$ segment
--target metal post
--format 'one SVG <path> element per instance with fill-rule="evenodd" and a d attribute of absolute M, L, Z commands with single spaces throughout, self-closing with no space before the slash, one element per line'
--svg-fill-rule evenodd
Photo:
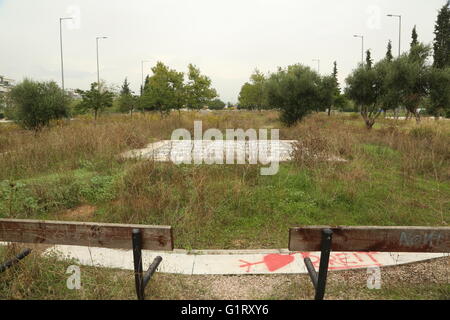
<path fill-rule="evenodd" d="M 99 39 L 107 39 L 107 37 L 96 37 L 96 43 L 97 61 L 97 86 L 99 93 L 101 90 L 100 79 L 99 62 Z"/>
<path fill-rule="evenodd" d="M 136 292 L 138 300 L 144 300 L 143 272 L 142 261 L 142 242 L 141 231 L 138 229 L 133 229 L 132 234 L 132 238 L 133 254 L 134 262 L 135 282 Z"/>
<path fill-rule="evenodd" d="M 364 36 L 361 36 L 362 40 L 362 64 L 364 67 Z"/>
<path fill-rule="evenodd" d="M 10 260 L 9 260 L 4 263 L 0 265 L 0 273 L 4 272 L 6 270 L 19 262 L 31 253 L 32 250 L 30 249 L 26 249 L 23 251 L 14 258 Z"/>
<path fill-rule="evenodd" d="M 400 58 L 401 52 L 401 32 L 402 18 L 400 14 L 399 16 L 399 51 L 398 55 Z"/>
<path fill-rule="evenodd" d="M 98 42 L 99 38 L 97 36 L 96 41 L 96 45 L 97 61 L 97 81 L 98 79 L 97 83 L 98 89 L 100 92 L 100 84 L 99 67 L 99 55 Z"/>
<path fill-rule="evenodd" d="M 145 288 L 153 275 L 162 261 L 162 257 L 157 256 L 149 267 L 145 274 L 143 274 L 142 251 L 142 235 L 140 229 L 133 229 L 132 234 L 132 242 L 134 263 L 135 281 L 136 292 L 138 300 L 145 300 Z"/>
<path fill-rule="evenodd" d="M 361 61 L 363 67 L 364 65 L 364 36 L 362 35 L 354 35 L 354 37 L 361 38 L 362 44 Z"/>
<path fill-rule="evenodd" d="M 64 69 L 63 52 L 63 44 L 62 27 L 62 21 L 65 20 L 72 20 L 73 18 L 69 17 L 71 18 L 60 18 L 60 41 L 61 59 L 61 68 L 62 84 L 62 88 L 63 92 L 65 88 L 64 77 Z"/>
<path fill-rule="evenodd" d="M 64 70 L 63 53 L 63 46 L 62 29 L 62 18 L 60 18 L 60 41 L 61 59 L 61 66 L 62 84 L 62 88 L 64 92 Z"/>
<path fill-rule="evenodd" d="M 322 231 L 321 254 L 319 270 L 317 285 L 316 291 L 315 300 L 323 300 L 325 292 L 327 277 L 329 262 L 329 258 L 331 250 L 332 238 L 333 233 L 331 229 L 324 229 Z"/>

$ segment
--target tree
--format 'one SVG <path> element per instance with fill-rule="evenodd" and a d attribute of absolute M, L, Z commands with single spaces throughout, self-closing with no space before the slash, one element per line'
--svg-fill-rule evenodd
<path fill-rule="evenodd" d="M 336 89 L 336 84 L 337 86 L 335 79 L 332 74 L 328 76 L 322 77 L 320 80 L 319 93 L 321 101 L 320 106 L 318 111 L 323 111 L 323 109 L 328 110 L 328 114 L 330 117 L 332 106 L 333 106 L 336 99 L 337 92 Z"/>
<path fill-rule="evenodd" d="M 332 107 L 336 107 L 336 102 L 340 103 L 344 100 L 340 99 L 341 93 L 340 87 L 337 75 L 338 75 L 337 64 L 337 63 L 335 60 L 333 66 L 333 71 L 332 76 L 334 93 L 333 98 L 332 105 L 328 110 L 328 116 L 330 116 L 331 115 Z"/>
<path fill-rule="evenodd" d="M 410 52 L 391 62 L 385 85 L 398 95 L 399 105 L 403 105 L 409 113 L 413 114 L 418 122 L 420 121 L 420 116 L 418 109 L 424 98 L 427 96 L 429 88 L 430 68 L 427 62 L 427 60 L 430 54 L 430 47 L 419 43 L 411 48 Z"/>
<path fill-rule="evenodd" d="M 371 58 L 371 54 L 370 49 L 366 51 L 366 67 L 367 69 L 371 69 L 373 64 L 373 59 Z"/>
<path fill-rule="evenodd" d="M 211 87 L 211 80 L 206 76 L 201 74 L 199 69 L 192 64 L 189 64 L 188 69 L 188 82 L 186 86 L 186 104 L 188 108 L 198 110 L 208 105 L 212 100 L 218 96 L 216 90 Z"/>
<path fill-rule="evenodd" d="M 280 120 L 288 126 L 293 126 L 311 111 L 323 109 L 323 104 L 329 94 L 323 84 L 321 77 L 309 67 L 299 64 L 289 66 L 285 69 L 279 68 L 278 72 L 270 75 L 265 87 L 269 105 L 281 110 Z"/>
<path fill-rule="evenodd" d="M 380 85 L 376 70 L 365 66 L 365 67 L 361 65 L 349 75 L 346 80 L 347 85 L 346 89 L 346 93 L 359 107 L 360 113 L 366 125 L 367 129 L 371 129 L 375 123 L 381 112 L 379 105 L 379 101 Z"/>
<path fill-rule="evenodd" d="M 153 75 L 149 77 L 144 89 L 141 99 L 142 108 L 146 110 L 157 111 L 163 116 L 169 114 L 172 109 L 180 110 L 185 103 L 184 73 L 174 70 L 169 68 L 161 62 L 157 62 L 156 66 L 152 68 Z"/>
<path fill-rule="evenodd" d="M 392 49 L 392 43 L 390 39 L 387 46 L 387 50 L 385 59 L 389 62 L 391 62 L 393 60 Z"/>
<path fill-rule="evenodd" d="M 132 92 L 129 87 L 129 84 L 126 78 L 122 86 L 122 87 L 119 98 L 119 108 L 120 112 L 124 112 L 128 113 L 132 116 L 133 112 L 136 108 L 138 104 L 138 97 L 134 96 Z"/>
<path fill-rule="evenodd" d="M 435 37 L 433 45 L 434 51 L 434 67 L 441 68 L 450 67 L 450 1 L 449 0 L 439 11 L 434 31 Z"/>
<path fill-rule="evenodd" d="M 411 48 L 419 44 L 418 39 L 418 35 L 416 30 L 416 26 L 415 25 L 412 31 L 412 37 L 411 35 L 412 41 L 410 45 Z"/>
<path fill-rule="evenodd" d="M 254 109 L 261 110 L 267 107 L 265 92 L 265 85 L 266 79 L 263 73 L 256 69 L 250 78 L 250 82 L 246 82 L 242 87 L 239 96 L 239 103 L 242 108 L 247 109 Z"/>
<path fill-rule="evenodd" d="M 209 109 L 216 110 L 221 110 L 225 108 L 226 104 L 221 100 L 217 98 L 213 100 L 209 103 Z"/>
<path fill-rule="evenodd" d="M 430 73 L 429 82 L 429 97 L 430 103 L 429 107 L 428 112 L 436 117 L 442 116 L 446 117 L 450 117 L 450 67 L 444 68 L 433 68 Z"/>
<path fill-rule="evenodd" d="M 49 125 L 51 120 L 58 119 L 69 116 L 69 109 L 70 97 L 54 82 L 37 82 L 26 78 L 23 82 L 13 87 L 9 94 L 13 104 L 14 112 L 13 112 L 15 119 L 20 125 L 26 129 L 35 130 L 36 133 L 44 127 Z"/>
<path fill-rule="evenodd" d="M 94 112 L 94 117 L 96 121 L 98 117 L 98 114 L 107 108 L 113 105 L 114 94 L 107 89 L 99 90 L 98 87 L 98 83 L 92 83 L 90 90 L 85 91 L 78 89 L 77 93 L 81 94 L 82 100 L 77 106 L 77 107 L 81 112 L 85 112 L 91 110 Z M 105 88 L 105 86 L 103 85 L 100 87 Z"/>

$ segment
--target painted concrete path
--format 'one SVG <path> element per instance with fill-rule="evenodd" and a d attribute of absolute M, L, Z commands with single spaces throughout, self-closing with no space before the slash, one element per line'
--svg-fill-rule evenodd
<path fill-rule="evenodd" d="M 175 250 L 169 253 L 165 252 L 143 251 L 143 263 L 147 267 L 157 255 L 162 256 L 163 260 L 158 271 L 165 273 L 192 275 L 228 275 L 251 274 L 290 274 L 307 273 L 303 258 L 309 256 L 317 269 L 319 264 L 320 252 L 291 252 L 287 250 L 245 250 L 237 251 L 217 250 L 195 251 Z M 342 270 L 373 267 L 378 267 L 398 265 L 449 256 L 449 253 L 390 253 L 332 252 L 330 259 L 330 270 Z M 62 258 L 73 258 L 78 260 L 82 265 L 133 270 L 133 255 L 131 250 L 122 250 L 73 246 L 58 246 L 46 250 L 43 254 L 49 254 L 59 252 Z"/>

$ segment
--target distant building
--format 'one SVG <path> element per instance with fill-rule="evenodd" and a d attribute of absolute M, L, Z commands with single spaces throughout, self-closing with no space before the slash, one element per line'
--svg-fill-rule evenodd
<path fill-rule="evenodd" d="M 77 93 L 75 89 L 66 89 L 67 94 L 73 99 L 76 100 L 81 100 L 82 98 L 82 96 L 78 93 Z"/>
<path fill-rule="evenodd" d="M 0 93 L 2 93 L 9 92 L 11 88 L 14 84 L 14 80 L 6 78 L 5 76 L 0 75 Z"/>

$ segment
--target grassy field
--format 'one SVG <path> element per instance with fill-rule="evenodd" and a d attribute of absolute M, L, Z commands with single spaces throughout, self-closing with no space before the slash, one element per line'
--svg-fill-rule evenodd
<path fill-rule="evenodd" d="M 314 114 L 295 127 L 285 128 L 279 123 L 277 112 L 223 112 L 204 114 L 194 112 L 176 113 L 164 119 L 155 114 L 136 114 L 133 118 L 123 115 L 110 115 L 102 117 L 96 122 L 88 117 L 59 122 L 35 136 L 32 132 L 25 131 L 13 124 L 0 124 L 0 217 L 172 225 L 174 229 L 175 247 L 184 249 L 239 248 L 285 248 L 287 244 L 287 231 L 289 227 L 301 225 L 407 225 L 446 226 L 450 220 L 450 121 L 424 120 L 419 126 L 413 121 L 380 120 L 371 132 L 367 130 L 357 114 L 332 115 Z M 279 173 L 274 176 L 260 176 L 259 166 L 249 165 L 183 165 L 119 159 L 119 153 L 162 139 L 170 139 L 173 129 L 184 128 L 193 131 L 194 120 L 202 120 L 204 130 L 211 128 L 227 129 L 244 128 L 280 128 L 280 139 L 298 139 L 301 145 L 295 153 L 295 161 L 281 164 Z M 347 159 L 345 163 L 324 161 L 330 154 Z M 305 148 L 313 151 L 308 154 L 304 153 Z"/>
<path fill-rule="evenodd" d="M 424 120 L 419 126 L 413 121 L 381 119 L 371 131 L 367 130 L 357 114 L 312 115 L 295 127 L 285 128 L 278 121 L 277 112 L 217 112 L 209 114 L 186 112 L 161 119 L 159 115 L 137 114 L 132 118 L 122 115 L 103 116 L 96 123 L 90 117 L 80 117 L 73 121 L 60 121 L 36 135 L 9 123 L 0 124 L 0 217 L 172 225 L 174 229 L 175 247 L 187 249 L 215 249 L 286 248 L 288 227 L 302 225 L 404 225 L 447 226 L 450 219 L 450 121 Z M 193 130 L 194 120 L 202 120 L 204 129 L 279 128 L 281 139 L 298 139 L 299 143 L 292 162 L 282 164 L 276 176 L 260 176 L 260 166 L 247 165 L 199 166 L 120 159 L 117 155 L 128 150 L 143 147 L 151 142 L 170 138 L 172 131 L 178 128 Z M 133 272 L 89 267 L 82 267 L 82 290 L 67 290 L 67 267 L 77 261 L 58 261 L 56 257 L 41 257 L 35 251 L 22 262 L 0 275 L 0 299 L 135 299 Z M 312 299 L 313 291 L 307 275 L 235 276 L 189 276 L 157 274 L 147 292 L 148 299 Z M 327 289 L 327 299 L 449 299 L 449 258 L 416 264 L 382 269 L 382 290 L 368 290 L 365 284 L 367 277 L 366 270 L 331 272 Z M 0 247 L 0 262 L 18 253 L 18 246 Z M 331 155 L 346 158 L 347 162 L 324 161 Z"/>

